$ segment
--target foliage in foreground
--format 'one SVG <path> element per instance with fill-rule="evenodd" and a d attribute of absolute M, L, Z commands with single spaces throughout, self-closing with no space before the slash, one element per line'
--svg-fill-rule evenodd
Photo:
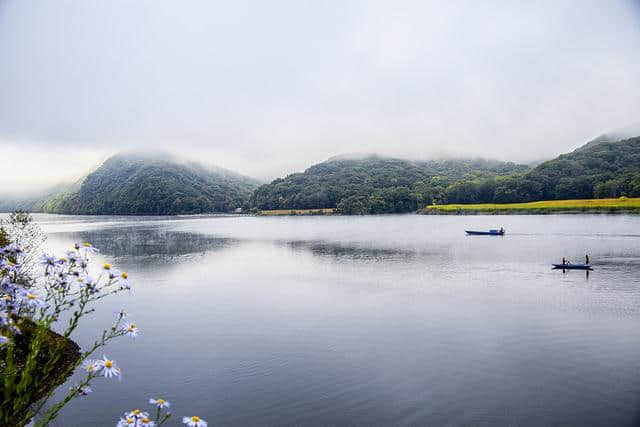
<path fill-rule="evenodd" d="M 131 289 L 127 273 L 118 271 L 107 262 L 95 272 L 90 265 L 90 256 L 98 251 L 89 242 L 78 243 L 62 257 L 46 254 L 41 255 L 38 260 L 42 272 L 34 276 L 32 272 L 23 272 L 31 255 L 13 242 L 21 241 L 34 251 L 38 246 L 39 229 L 27 214 L 20 213 L 12 216 L 0 229 L 0 236 L 5 244 L 0 250 L 0 425 L 23 426 L 33 420 L 36 426 L 46 426 L 55 419 L 66 405 L 74 399 L 92 393 L 91 384 L 98 378 L 118 378 L 122 371 L 116 362 L 105 355 L 101 358 L 93 358 L 94 354 L 114 339 L 125 335 L 135 338 L 140 332 L 136 323 L 129 320 L 125 310 L 119 310 L 114 321 L 90 347 L 78 353 L 77 348 L 70 338 L 83 317 L 95 311 L 92 304 L 111 295 Z M 161 425 L 170 418 L 169 403 L 162 399 L 150 399 L 149 403 L 155 406 L 155 417 L 139 409 L 127 412 L 117 423 L 117 427 L 153 427 Z M 79 383 L 71 387 L 58 402 L 50 402 L 58 385 L 79 367 L 85 375 Z M 197 416 L 183 417 L 182 422 L 191 427 L 207 427 L 207 422 Z M 51 331 L 58 328 L 62 330 L 60 336 Z"/>

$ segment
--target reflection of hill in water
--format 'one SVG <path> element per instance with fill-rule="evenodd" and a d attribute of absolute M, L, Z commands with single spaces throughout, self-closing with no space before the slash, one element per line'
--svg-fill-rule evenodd
<path fill-rule="evenodd" d="M 194 233 L 170 231 L 160 228 L 125 227 L 127 228 L 120 228 L 91 230 L 67 234 L 76 241 L 89 241 L 104 254 L 112 257 L 133 256 L 178 256 L 199 253 L 227 248 L 234 242 L 232 239 L 222 238 Z"/>
<path fill-rule="evenodd" d="M 398 261 L 402 262 L 431 254 L 426 253 L 403 248 L 387 248 L 373 247 L 361 245 L 343 244 L 334 243 L 323 241 L 298 241 L 296 242 L 287 242 L 287 246 L 296 250 L 305 250 L 317 256 L 332 257 L 338 259 L 344 259 L 368 261 Z"/>

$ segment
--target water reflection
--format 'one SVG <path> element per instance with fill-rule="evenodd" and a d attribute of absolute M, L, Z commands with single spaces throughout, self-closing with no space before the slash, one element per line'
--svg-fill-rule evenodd
<path fill-rule="evenodd" d="M 120 383 L 97 383 L 93 395 L 66 408 L 57 426 L 108 425 L 132 405 L 143 404 L 148 396 L 162 394 L 172 401 L 175 414 L 200 413 L 213 425 L 245 426 L 438 425 L 632 425 L 637 416 L 640 396 L 640 288 L 638 232 L 640 217 L 570 216 L 500 217 L 501 225 L 514 232 L 500 239 L 466 238 L 467 217 L 382 216 L 378 217 L 153 219 L 101 218 L 102 225 L 66 217 L 61 225 L 50 216 L 51 242 L 62 247 L 78 240 L 89 240 L 101 249 L 101 256 L 130 272 L 135 284 L 132 294 L 98 310 L 77 338 L 91 343 L 97 329 L 110 321 L 114 304 L 131 310 L 144 333 L 133 343 L 126 340 L 109 347 L 108 355 L 118 360 L 126 376 Z M 565 256 L 576 259 L 589 252 L 596 270 L 561 273 L 550 269 L 550 263 Z M 492 228 L 496 217 L 472 217 L 476 227 Z"/>
<path fill-rule="evenodd" d="M 384 248 L 372 246 L 343 244 L 324 241 L 289 241 L 282 244 L 296 251 L 306 251 L 313 255 L 321 257 L 329 257 L 342 260 L 363 261 L 398 262 L 408 262 L 420 256 L 424 256 L 426 254 L 403 248 Z"/>
<path fill-rule="evenodd" d="M 193 233 L 172 231 L 159 227 L 128 227 L 113 229 L 114 228 L 90 230 L 68 233 L 57 233 L 56 238 L 74 241 L 89 241 L 103 254 L 115 257 L 135 256 L 139 257 L 146 256 L 167 255 L 176 256 L 213 251 L 226 249 L 238 242 L 231 239 Z"/>

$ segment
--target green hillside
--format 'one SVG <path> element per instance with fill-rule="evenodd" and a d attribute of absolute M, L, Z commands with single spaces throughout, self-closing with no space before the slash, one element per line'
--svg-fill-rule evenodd
<path fill-rule="evenodd" d="M 554 200 L 629 197 L 640 197 L 640 137 L 636 137 L 617 141 L 610 137 L 602 136 L 569 153 L 564 154 L 552 160 L 544 162 L 528 172 L 511 176 L 485 179 L 462 180 L 446 188 L 444 203 L 511 203 L 547 200 Z"/>
<path fill-rule="evenodd" d="M 96 170 L 86 177 L 77 191 L 56 194 L 34 206 L 34 210 L 52 213 L 81 214 L 160 215 L 189 214 L 220 212 L 229 212 L 243 205 L 258 185 L 257 181 L 225 170 L 208 168 L 196 163 L 179 162 L 167 156 L 131 155 L 117 155 L 110 158 Z"/>
<path fill-rule="evenodd" d="M 336 208 L 339 213 L 351 214 L 412 212 L 434 200 L 442 200 L 447 187 L 462 179 L 470 180 L 521 173 L 527 170 L 526 166 L 509 163 L 476 159 L 470 160 L 444 160 L 421 162 L 381 157 L 373 155 L 362 158 L 353 159 L 337 157 L 313 166 L 301 173 L 292 174 L 259 187 L 251 197 L 250 205 L 253 209 L 262 210 Z"/>

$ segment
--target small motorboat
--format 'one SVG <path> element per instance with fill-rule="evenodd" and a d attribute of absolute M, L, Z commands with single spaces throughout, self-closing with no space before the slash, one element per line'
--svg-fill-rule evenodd
<path fill-rule="evenodd" d="M 481 231 L 465 230 L 465 232 L 469 235 L 504 235 L 506 231 L 502 228 L 500 229 L 494 229 L 487 231 Z"/>
<path fill-rule="evenodd" d="M 589 264 L 581 264 L 567 263 L 565 264 L 552 264 L 554 270 L 555 269 L 562 269 L 566 270 L 570 269 L 583 270 L 591 270 L 593 269 L 591 265 Z"/>

